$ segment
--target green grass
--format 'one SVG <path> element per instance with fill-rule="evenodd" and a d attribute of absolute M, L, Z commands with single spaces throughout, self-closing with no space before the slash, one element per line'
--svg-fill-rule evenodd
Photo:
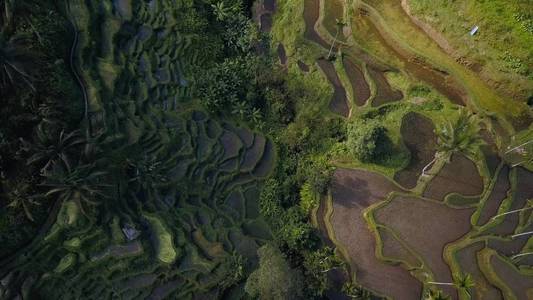
<path fill-rule="evenodd" d="M 152 232 L 152 238 L 154 239 L 155 249 L 157 259 L 164 263 L 170 264 L 174 262 L 177 258 L 178 254 L 173 244 L 173 239 L 172 235 L 166 228 L 161 219 L 155 216 L 146 214 L 144 216 L 150 224 L 150 228 Z"/>
<path fill-rule="evenodd" d="M 486 66 L 492 79 L 504 82 L 503 92 L 519 96 L 521 100 L 532 96 L 533 78 L 533 70 L 530 63 L 533 57 L 533 2 L 526 0 L 511 1 L 503 0 L 477 1 L 463 0 L 452 1 L 440 0 L 431 1 L 427 0 L 410 0 L 409 3 L 414 14 L 440 31 L 459 52 L 460 56 L 464 56 L 469 60 L 474 60 Z M 467 33 L 475 25 L 479 26 L 480 30 L 476 36 L 472 37 Z"/>

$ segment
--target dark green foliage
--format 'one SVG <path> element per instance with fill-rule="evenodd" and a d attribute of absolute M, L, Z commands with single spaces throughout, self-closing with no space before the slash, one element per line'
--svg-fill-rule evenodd
<path fill-rule="evenodd" d="M 361 286 L 351 281 L 347 281 L 343 286 L 342 290 L 345 295 L 352 299 L 359 300 L 368 300 L 375 299 L 371 292 L 367 290 Z"/>
<path fill-rule="evenodd" d="M 314 232 L 312 225 L 308 222 L 307 215 L 302 211 L 300 207 L 296 206 L 288 209 L 285 214 L 280 217 L 282 225 L 277 233 L 277 237 L 281 243 L 287 245 L 291 250 L 301 251 L 307 249 L 312 249 L 318 245 L 318 239 Z"/>
<path fill-rule="evenodd" d="M 387 157 L 390 153 L 392 149 L 392 144 L 387 134 L 387 129 L 376 121 L 365 119 L 367 120 L 356 119 L 348 125 L 348 136 L 347 145 L 349 150 L 354 157 L 364 162 L 377 162 Z"/>
<path fill-rule="evenodd" d="M 330 183 L 333 174 L 334 168 L 324 156 L 320 156 L 308 161 L 303 160 L 302 165 L 299 169 L 300 174 L 311 187 L 312 192 L 319 194 L 325 194 Z"/>
<path fill-rule="evenodd" d="M 24 86 L 29 88 L 35 90 L 33 83 L 31 63 L 33 59 L 33 55 L 28 50 L 28 39 L 22 35 L 16 35 L 8 36 L 4 32 L 0 32 L 0 92 L 0 96 L 5 96 L 4 90 L 18 86 Z"/>

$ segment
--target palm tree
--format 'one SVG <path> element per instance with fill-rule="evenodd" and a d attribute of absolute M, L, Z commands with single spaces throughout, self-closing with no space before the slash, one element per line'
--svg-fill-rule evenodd
<path fill-rule="evenodd" d="M 101 171 L 95 171 L 94 166 L 90 165 L 82 165 L 84 166 L 79 166 L 68 172 L 60 172 L 49 174 L 45 182 L 45 183 L 41 185 L 50 189 L 45 193 L 45 197 L 54 196 L 58 196 L 58 201 L 72 201 L 76 203 L 84 215 L 87 216 L 84 207 L 86 205 L 95 206 L 99 205 L 99 200 L 102 198 L 108 198 L 108 195 L 103 191 L 110 185 L 102 183 L 103 177 L 108 173 Z"/>
<path fill-rule="evenodd" d="M 36 4 L 31 2 L 27 0 L 0 0 L 0 7 L 1 13 L 0 18 L 1 22 L 0 24 L 5 31 L 9 31 L 11 32 L 14 28 L 14 20 L 15 16 L 24 17 L 32 13 L 32 7 Z"/>
<path fill-rule="evenodd" d="M 237 101 L 234 105 L 234 107 L 232 111 L 232 114 L 239 115 L 240 118 L 242 119 L 246 113 L 247 111 L 247 103 L 244 101 Z"/>
<path fill-rule="evenodd" d="M 224 1 L 220 1 L 215 4 L 211 5 L 213 9 L 215 15 L 218 21 L 223 21 L 230 17 L 232 12 L 233 8 L 225 5 Z"/>
<path fill-rule="evenodd" d="M 430 281 L 426 282 L 429 284 L 436 285 L 442 285 L 453 286 L 460 290 L 460 291 L 464 291 L 468 296 L 472 296 L 470 294 L 470 289 L 475 286 L 475 283 L 471 275 L 471 274 L 466 273 L 464 274 L 459 274 L 454 278 L 454 282 L 438 282 Z"/>
<path fill-rule="evenodd" d="M 32 82 L 33 78 L 30 74 L 31 66 L 33 55 L 28 49 L 28 39 L 22 35 L 13 35 L 9 36 L 4 32 L 0 32 L 0 90 L 15 86 L 23 83 L 35 91 L 35 88 Z"/>
<path fill-rule="evenodd" d="M 327 58 L 331 60 L 331 56 L 333 49 L 338 37 L 338 35 L 345 25 L 346 27 L 346 23 L 341 20 L 337 19 L 336 20 L 336 32 L 333 43 L 332 44 L 329 50 Z"/>
<path fill-rule="evenodd" d="M 33 199 L 35 198 L 29 195 L 30 185 L 25 182 L 17 183 L 13 189 L 8 193 L 7 197 L 10 202 L 7 207 L 15 208 L 22 207 L 25 214 L 28 219 L 33 222 L 35 221 L 31 211 L 30 206 L 35 205 L 40 205 Z"/>
<path fill-rule="evenodd" d="M 35 145 L 34 153 L 27 161 L 27 165 L 30 165 L 44 162 L 44 167 L 40 168 L 43 175 L 50 171 L 59 163 L 61 163 L 63 168 L 68 172 L 71 170 L 71 163 L 68 157 L 68 152 L 73 148 L 85 144 L 85 141 L 78 130 L 67 133 L 63 129 L 57 138 L 51 140 L 45 132 L 42 127 L 38 127 L 37 130 L 38 144 Z"/>
<path fill-rule="evenodd" d="M 257 108 L 254 108 L 251 113 L 251 120 L 253 124 L 259 123 L 262 119 L 261 111 Z"/>
<path fill-rule="evenodd" d="M 481 145 L 485 144 L 485 143 L 479 134 L 480 129 L 480 122 L 479 117 L 465 110 L 461 110 L 460 115 L 454 123 L 450 122 L 445 123 L 445 125 L 436 131 L 437 139 L 437 152 L 433 160 L 426 165 L 422 170 L 422 174 L 425 175 L 428 168 L 432 165 L 439 159 L 443 159 L 448 163 L 454 153 L 460 152 L 469 155 L 473 155 Z"/>

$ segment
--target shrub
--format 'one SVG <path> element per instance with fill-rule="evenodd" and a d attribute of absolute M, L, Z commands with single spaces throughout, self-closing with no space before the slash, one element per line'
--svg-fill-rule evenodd
<path fill-rule="evenodd" d="M 312 186 L 309 182 L 306 182 L 302 187 L 300 191 L 300 206 L 304 212 L 309 212 L 314 208 L 318 206 L 319 202 L 319 197 L 317 197 L 316 193 L 314 193 Z"/>
<path fill-rule="evenodd" d="M 376 121 L 366 119 L 368 120 L 358 120 L 354 121 L 348 125 L 348 136 L 347 145 L 349 150 L 355 158 L 363 162 L 376 162 L 385 158 L 390 154 L 392 144 L 387 134 L 387 129 Z"/>

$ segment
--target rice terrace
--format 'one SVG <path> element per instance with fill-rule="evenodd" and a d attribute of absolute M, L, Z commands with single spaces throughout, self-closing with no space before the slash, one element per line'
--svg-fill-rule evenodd
<path fill-rule="evenodd" d="M 525 0 L 10 0 L 0 1 L 0 299 L 266 299 L 533 300 L 533 1 Z"/>

